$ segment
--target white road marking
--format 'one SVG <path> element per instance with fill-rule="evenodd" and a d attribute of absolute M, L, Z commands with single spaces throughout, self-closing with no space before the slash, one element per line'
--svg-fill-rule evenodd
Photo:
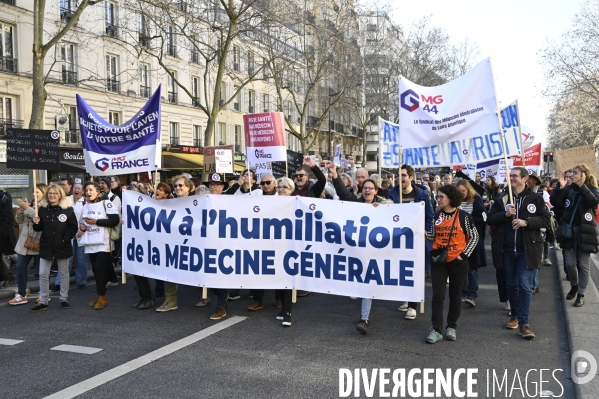
<path fill-rule="evenodd" d="M 19 340 L 7 339 L 0 338 L 0 345 L 5 345 L 10 346 L 18 344 L 24 342 L 23 340 Z"/>
<path fill-rule="evenodd" d="M 146 365 L 161 358 L 199 341 L 209 336 L 234 325 L 248 318 L 235 316 L 228 319 L 161 348 L 109 370 L 96 376 L 81 382 L 49 396 L 43 399 L 66 399 L 73 398 Z"/>
<path fill-rule="evenodd" d="M 67 345 L 61 345 L 51 348 L 51 350 L 70 352 L 85 354 L 93 354 L 102 351 L 102 349 L 100 348 L 87 347 L 83 346 Z"/>

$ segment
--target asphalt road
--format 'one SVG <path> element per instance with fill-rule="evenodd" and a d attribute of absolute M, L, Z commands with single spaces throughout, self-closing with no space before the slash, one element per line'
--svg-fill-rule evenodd
<path fill-rule="evenodd" d="M 339 369 L 374 368 L 400 369 L 427 368 L 451 369 L 454 374 L 459 368 L 478 368 L 477 383 L 474 387 L 479 397 L 489 397 L 487 372 L 503 376 L 507 369 L 507 383 L 501 391 L 495 386 L 495 397 L 539 397 L 539 369 L 551 369 L 543 374 L 543 389 L 565 398 L 574 398 L 569 366 L 569 353 L 555 268 L 543 267 L 539 276 L 541 292 L 534 296 L 531 314 L 531 327 L 538 337 L 527 342 L 514 331 L 503 327 L 509 319 L 498 300 L 493 267 L 480 269 L 480 290 L 476 309 L 464 305 L 458 328 L 458 340 L 430 345 L 423 342 L 430 328 L 430 306 L 413 321 L 404 320 L 396 302 L 374 301 L 371 314 L 371 327 L 368 335 L 361 335 L 354 329 L 360 314 L 360 301 L 332 295 L 312 294 L 298 300 L 293 309 L 293 326 L 284 329 L 275 319 L 274 292 L 266 292 L 264 310 L 249 313 L 245 308 L 252 303 L 246 291 L 242 291 L 242 299 L 229 304 L 228 320 L 237 322 L 157 359 L 122 375 L 116 372 L 114 379 L 93 386 L 88 379 L 132 361 L 175 342 L 222 323 L 209 320 L 216 299 L 206 308 L 194 307 L 198 294 L 198 288 L 184 287 L 179 289 L 179 310 L 166 313 L 131 308 L 138 299 L 132 278 L 127 284 L 108 288 L 109 304 L 103 311 L 95 311 L 86 304 L 95 297 L 93 281 L 85 290 L 72 289 L 70 297 L 71 309 L 60 309 L 58 299 L 51 300 L 49 311 L 32 314 L 33 300 L 26 306 L 0 306 L 0 339 L 24 340 L 13 346 L 0 345 L 2 372 L 0 398 L 42 398 L 81 383 L 81 398 L 339 398 Z M 100 348 L 100 352 L 90 355 L 50 350 L 61 344 Z M 431 296 L 431 284 L 427 282 L 427 299 Z M 466 382 L 461 378 L 459 386 L 464 390 Z M 380 397 L 377 385 L 373 397 Z M 362 386 L 359 396 L 366 397 Z M 245 318 L 231 320 L 235 315 Z"/>

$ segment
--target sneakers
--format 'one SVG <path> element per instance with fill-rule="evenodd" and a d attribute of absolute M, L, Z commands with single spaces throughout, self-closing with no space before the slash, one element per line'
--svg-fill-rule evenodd
<path fill-rule="evenodd" d="M 27 296 L 23 297 L 18 294 L 16 294 L 14 298 L 8 302 L 9 305 L 13 305 L 13 306 L 26 304 L 28 301 Z"/>
<path fill-rule="evenodd" d="M 141 299 L 133 305 L 133 308 L 137 308 L 142 304 L 145 302 L 143 301 L 145 300 Z"/>
<path fill-rule="evenodd" d="M 444 338 L 449 341 L 455 341 L 457 338 L 456 330 L 453 328 L 448 327 L 446 330 Z"/>
<path fill-rule="evenodd" d="M 239 293 L 237 292 L 231 292 L 228 297 L 227 301 L 232 301 L 239 300 L 241 298 Z"/>
<path fill-rule="evenodd" d="M 221 307 L 217 307 L 215 310 L 215 311 L 210 317 L 211 320 L 219 320 L 226 316 L 227 314 L 227 312 L 225 308 Z"/>
<path fill-rule="evenodd" d="M 145 301 L 141 303 L 137 308 L 141 310 L 148 309 L 154 306 L 154 299 L 150 299 L 149 301 Z"/>
<path fill-rule="evenodd" d="M 466 296 L 462 296 L 461 298 L 461 302 L 464 303 L 466 301 L 467 297 Z"/>
<path fill-rule="evenodd" d="M 196 304 L 194 305 L 197 307 L 203 307 L 210 303 L 210 298 L 209 296 L 206 298 L 200 298 Z"/>
<path fill-rule="evenodd" d="M 427 343 L 433 344 L 442 340 L 443 340 L 443 336 L 438 332 L 435 330 L 431 328 L 431 331 L 427 337 L 426 340 Z"/>
<path fill-rule="evenodd" d="M 542 263 L 543 266 L 552 266 L 552 262 L 548 259 L 550 258 L 545 258 Z"/>
<path fill-rule="evenodd" d="M 523 338 L 527 339 L 531 339 L 535 338 L 535 334 L 530 329 L 528 326 L 524 326 L 519 328 L 519 333 Z"/>
<path fill-rule="evenodd" d="M 368 332 L 368 326 L 369 328 L 368 320 L 359 320 L 361 321 L 357 324 L 356 329 L 358 331 L 362 334 L 367 334 Z"/>
<path fill-rule="evenodd" d="M 263 309 L 263 304 L 257 303 L 259 302 L 255 302 L 251 305 L 247 307 L 249 308 L 246 308 L 251 311 L 255 311 Z"/>
<path fill-rule="evenodd" d="M 70 307 L 69 302 L 68 304 L 67 300 L 61 300 L 61 303 L 60 304 L 62 309 L 69 309 Z"/>
<path fill-rule="evenodd" d="M 283 317 L 282 326 L 291 326 L 291 314 L 289 313 L 285 313 Z"/>
<path fill-rule="evenodd" d="M 467 298 L 462 301 L 462 302 L 470 306 L 470 307 L 474 307 L 476 306 L 475 299 L 473 298 Z"/>
<path fill-rule="evenodd" d="M 157 312 L 166 312 L 179 309 L 178 308 L 178 306 L 176 303 L 164 302 L 161 306 L 156 309 Z"/>
<path fill-rule="evenodd" d="M 406 312 L 408 309 L 408 304 L 409 303 L 405 302 L 403 304 L 398 307 L 398 311 Z"/>
<path fill-rule="evenodd" d="M 510 329 L 514 329 L 518 328 L 519 325 L 518 320 L 517 318 L 511 318 L 509 322 L 506 324 L 506 328 Z"/>
<path fill-rule="evenodd" d="M 31 309 L 30 308 L 30 312 L 36 312 L 48 310 L 48 305 L 43 304 L 41 303 L 37 303 L 35 307 Z"/>
<path fill-rule="evenodd" d="M 416 319 L 416 314 L 417 316 L 416 310 L 412 308 L 408 308 L 407 311 L 406 316 L 405 314 L 405 319 L 412 320 Z"/>
<path fill-rule="evenodd" d="M 301 290 L 297 290 L 296 293 L 297 297 L 304 297 L 306 296 L 311 293 L 308 291 Z"/>
<path fill-rule="evenodd" d="M 504 310 L 509 311 L 511 311 L 510 302 L 508 301 L 504 302 L 501 303 L 504 305 Z"/>
<path fill-rule="evenodd" d="M 107 282 L 106 286 L 107 288 L 110 287 L 118 286 L 118 281 L 116 282 L 109 282 L 111 281 Z"/>
<path fill-rule="evenodd" d="M 570 290 L 566 296 L 567 301 L 568 300 L 571 300 L 575 298 L 577 294 L 578 290 L 578 285 L 574 285 L 576 286 L 572 286 Z"/>
<path fill-rule="evenodd" d="M 281 299 L 277 299 L 275 305 L 276 309 L 282 309 L 282 301 Z"/>
<path fill-rule="evenodd" d="M 284 318 L 285 313 L 282 309 L 276 317 L 275 316 L 276 320 L 280 320 L 281 322 Z"/>
<path fill-rule="evenodd" d="M 573 305 L 575 307 L 581 307 L 585 304 L 584 295 L 577 294 L 577 298 Z"/>

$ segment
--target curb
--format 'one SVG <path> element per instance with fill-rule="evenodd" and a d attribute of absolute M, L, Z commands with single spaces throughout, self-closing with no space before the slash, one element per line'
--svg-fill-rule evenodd
<path fill-rule="evenodd" d="M 554 255 L 556 261 L 554 264 L 558 265 L 559 286 L 568 342 L 568 346 L 570 350 L 570 357 L 576 350 L 583 350 L 593 353 L 598 360 L 597 347 L 589 345 L 588 339 L 598 339 L 581 337 L 578 333 L 583 332 L 585 326 L 595 327 L 595 325 L 586 323 L 580 323 L 581 319 L 592 323 L 598 319 L 587 312 L 581 315 L 580 312 L 576 312 L 573 306 L 573 301 L 567 301 L 565 297 L 570 289 L 570 285 L 569 281 L 565 280 L 565 274 L 563 268 L 563 258 L 560 251 L 556 251 L 554 247 L 551 251 Z M 573 383 L 575 395 L 578 399 L 594 398 L 599 397 L 599 377 L 595 376 L 593 380 L 586 384 L 579 384 Z M 599 292 L 591 276 L 585 294 L 585 298 L 589 303 L 585 303 L 584 307 L 575 309 L 584 309 L 590 307 L 594 310 L 595 316 L 599 316 L 599 310 L 597 302 L 599 301 Z M 593 254 L 591 254 L 590 270 L 597 267 L 593 258 Z M 571 366 L 571 373 L 575 373 Z"/>

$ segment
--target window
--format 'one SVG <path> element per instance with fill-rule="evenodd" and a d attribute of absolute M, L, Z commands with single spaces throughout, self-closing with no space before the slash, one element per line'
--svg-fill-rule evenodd
<path fill-rule="evenodd" d="M 67 105 L 65 109 L 69 115 L 69 130 L 64 133 L 64 142 L 67 144 L 80 144 L 80 139 L 79 131 L 77 128 L 78 125 L 77 120 L 77 106 Z"/>
<path fill-rule="evenodd" d="M 202 146 L 201 142 L 202 132 L 202 126 L 200 125 L 193 125 L 193 146 L 197 147 L 201 147 Z"/>
<path fill-rule="evenodd" d="M 262 60 L 262 77 L 263 79 L 267 79 L 268 77 L 268 65 L 267 61 L 265 57 L 263 57 Z"/>
<path fill-rule="evenodd" d="M 218 138 L 218 145 L 225 145 L 226 143 L 226 123 L 219 122 L 221 123 L 217 124 L 219 125 Z"/>
<path fill-rule="evenodd" d="M 224 106 L 226 99 L 226 84 L 225 82 L 221 82 L 221 84 L 219 93 L 220 99 L 219 104 L 222 108 Z"/>
<path fill-rule="evenodd" d="M 74 44 L 63 42 L 59 44 L 61 66 L 62 72 L 62 82 L 70 84 L 76 84 L 78 79 L 77 77 L 77 73 L 75 70 L 75 63 L 76 65 L 75 56 L 76 48 Z"/>
<path fill-rule="evenodd" d="M 60 0 L 60 16 L 61 22 L 68 23 L 73 16 L 75 11 L 77 7 L 74 0 Z"/>
<path fill-rule="evenodd" d="M 116 16 L 117 9 L 117 5 L 113 3 L 107 1 L 105 4 L 105 15 L 106 35 L 111 37 L 118 38 L 117 19 L 117 14 Z"/>
<path fill-rule="evenodd" d="M 14 30 L 13 26 L 0 22 L 0 70 L 10 72 L 17 73 L 17 60 L 13 58 L 14 56 L 14 38 L 13 34 Z"/>
<path fill-rule="evenodd" d="M 179 123 L 175 122 L 170 122 L 169 127 L 170 125 L 170 144 L 173 145 L 179 145 Z"/>
<path fill-rule="evenodd" d="M 140 82 L 140 97 L 145 98 L 149 98 L 151 93 L 150 67 L 150 64 L 141 63 L 140 66 L 139 78 Z"/>
<path fill-rule="evenodd" d="M 269 112 L 269 95 L 267 94 L 262 94 L 263 111 L 261 111 L 265 113 Z"/>
<path fill-rule="evenodd" d="M 232 52 L 233 70 L 236 71 L 240 71 L 240 50 L 238 46 L 233 46 Z"/>
<path fill-rule="evenodd" d="M 255 91 L 251 90 L 249 90 L 248 93 L 248 112 L 250 113 L 254 113 L 255 94 Z"/>
<path fill-rule="evenodd" d="M 378 158 L 376 153 L 370 153 L 372 154 L 367 154 L 366 157 L 367 162 L 377 162 Z"/>
<path fill-rule="evenodd" d="M 239 91 L 239 86 L 234 86 L 234 90 L 237 94 L 234 99 L 233 108 L 236 111 L 241 111 L 241 95 Z"/>
<path fill-rule="evenodd" d="M 118 126 L 121 124 L 120 112 L 116 111 L 109 111 L 109 123 Z"/>
<path fill-rule="evenodd" d="M 286 113 L 287 117 L 291 122 L 292 120 L 292 105 L 291 101 L 286 101 Z"/>
<path fill-rule="evenodd" d="M 118 81 L 119 69 L 119 61 L 117 56 L 108 54 L 106 55 L 107 81 L 107 89 L 109 92 L 120 93 L 120 82 Z"/>
<path fill-rule="evenodd" d="M 255 69 L 255 57 L 254 52 L 250 51 L 248 51 L 248 75 L 250 76 L 254 75 Z"/>
<path fill-rule="evenodd" d="M 177 92 L 176 87 L 177 89 L 176 78 L 176 72 L 174 71 L 169 71 L 172 72 L 168 74 L 167 84 L 168 96 L 168 102 L 171 103 L 176 104 L 177 102 Z"/>
<path fill-rule="evenodd" d="M 199 64 L 201 63 L 200 59 L 201 55 L 197 47 L 199 42 L 198 35 L 196 34 L 191 34 L 190 39 L 190 53 L 191 57 L 190 61 L 194 63 Z"/>
<path fill-rule="evenodd" d="M 192 80 L 191 81 L 192 85 L 191 89 L 191 93 L 194 98 L 192 100 L 192 105 L 195 107 L 199 107 L 200 99 L 200 78 L 198 77 L 192 76 Z"/>
<path fill-rule="evenodd" d="M 138 24 L 139 42 L 139 46 L 149 48 L 150 46 L 150 37 L 149 20 L 147 16 L 143 14 L 138 14 Z"/>
<path fill-rule="evenodd" d="M 173 57 L 177 57 L 176 38 L 176 36 L 174 27 L 170 25 L 166 27 L 166 38 L 167 50 L 167 54 Z"/>
<path fill-rule="evenodd" d="M 5 137 L 7 128 L 16 127 L 22 127 L 23 121 L 13 119 L 14 115 L 14 106 L 15 102 L 13 97 L 2 95 L 0 98 L 0 135 Z"/>
<path fill-rule="evenodd" d="M 235 125 L 234 128 L 235 134 L 234 132 L 235 138 L 235 140 L 234 151 L 239 153 L 243 152 L 242 143 L 242 139 L 241 126 L 239 125 Z"/>

